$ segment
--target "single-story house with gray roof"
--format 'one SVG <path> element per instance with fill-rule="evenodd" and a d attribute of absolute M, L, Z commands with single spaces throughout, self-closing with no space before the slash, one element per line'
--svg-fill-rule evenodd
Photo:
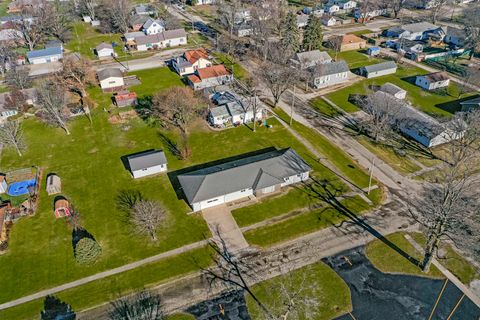
<path fill-rule="evenodd" d="M 397 69 L 397 64 L 393 61 L 388 61 L 386 62 L 381 63 L 365 66 L 361 68 L 360 69 L 360 73 L 367 78 L 371 78 L 378 77 L 390 74 L 396 73 Z"/>
<path fill-rule="evenodd" d="M 132 175 L 135 179 L 156 174 L 161 173 L 167 171 L 167 160 L 163 151 L 161 150 L 151 150 L 128 156 L 127 159 L 130 171 Z"/>
<path fill-rule="evenodd" d="M 108 68 L 97 71 L 97 75 L 100 85 L 103 90 L 110 90 L 123 87 L 125 85 L 122 71 L 118 68 Z"/>
<path fill-rule="evenodd" d="M 406 90 L 403 89 L 396 85 L 389 82 L 386 83 L 380 86 L 379 91 L 389 94 L 398 99 L 401 100 L 405 99 L 407 94 Z"/>
<path fill-rule="evenodd" d="M 58 61 L 63 58 L 63 52 L 62 48 L 60 46 L 56 47 L 52 47 L 38 50 L 35 50 L 27 52 L 27 58 L 29 63 L 32 64 L 38 64 L 49 63 Z"/>
<path fill-rule="evenodd" d="M 301 69 L 305 69 L 314 67 L 319 64 L 330 63 L 333 61 L 329 54 L 325 51 L 315 50 L 310 50 L 312 51 L 300 52 L 295 54 L 291 61 L 297 66 Z"/>
<path fill-rule="evenodd" d="M 317 65 L 314 70 L 312 80 L 312 85 L 316 88 L 323 88 L 332 85 L 338 84 L 344 82 L 348 80 L 349 69 L 347 64 L 344 60 L 339 61 Z"/>
<path fill-rule="evenodd" d="M 186 199 L 194 212 L 247 197 L 272 193 L 286 186 L 308 180 L 311 168 L 292 148 L 281 150 L 276 150 L 208 167 L 195 171 L 179 175 L 178 179 Z"/>
<path fill-rule="evenodd" d="M 462 111 L 469 111 L 473 110 L 478 109 L 480 110 L 480 97 L 476 97 L 478 98 L 475 98 L 460 102 L 460 104 L 462 107 Z"/>

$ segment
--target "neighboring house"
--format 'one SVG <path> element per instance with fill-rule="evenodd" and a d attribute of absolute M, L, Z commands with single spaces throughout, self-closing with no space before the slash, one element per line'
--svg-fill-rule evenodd
<path fill-rule="evenodd" d="M 262 119 L 264 110 L 258 98 L 251 97 L 242 99 L 227 90 L 223 92 L 216 92 L 211 99 L 217 106 L 209 109 L 208 120 L 212 126 L 220 126 L 237 125 L 254 121 L 254 119 L 258 121 Z M 255 102 L 257 107 L 256 113 L 254 116 L 254 110 Z"/>
<path fill-rule="evenodd" d="M 296 16 L 297 23 L 297 27 L 300 28 L 305 28 L 308 23 L 309 17 L 310 16 L 303 14 L 301 14 Z"/>
<path fill-rule="evenodd" d="M 381 52 L 381 51 L 380 47 L 371 47 L 367 49 L 367 54 L 370 56 L 376 56 L 380 54 Z"/>
<path fill-rule="evenodd" d="M 324 12 L 329 14 L 333 14 L 340 11 L 340 7 L 338 5 L 332 4 L 330 5 L 326 5 L 324 9 Z"/>
<path fill-rule="evenodd" d="M 103 42 L 95 47 L 95 52 L 99 59 L 100 58 L 110 58 L 115 56 L 114 48 L 113 48 L 112 44 Z"/>
<path fill-rule="evenodd" d="M 438 37 L 441 41 L 445 35 L 444 30 L 440 27 L 430 23 L 426 22 L 420 22 L 399 26 L 393 27 L 387 30 L 384 34 L 388 37 L 401 38 L 409 40 L 425 40 L 432 36 Z"/>
<path fill-rule="evenodd" d="M 314 50 L 310 51 L 302 52 L 295 54 L 291 61 L 302 70 L 314 67 L 317 65 L 332 62 L 332 59 L 326 51 Z"/>
<path fill-rule="evenodd" d="M 0 93 L 0 122 L 10 117 L 18 114 L 17 110 L 13 109 L 7 107 L 6 102 L 7 97 L 9 94 L 9 92 L 3 92 L 5 93 Z M 25 104 L 31 106 L 35 105 L 37 97 L 37 92 L 35 88 L 31 88 L 27 89 L 21 90 L 25 98 Z"/>
<path fill-rule="evenodd" d="M 190 5 L 203 5 L 214 4 L 215 2 L 215 0 L 190 0 L 188 1 Z"/>
<path fill-rule="evenodd" d="M 400 100 L 404 100 L 406 97 L 407 91 L 394 84 L 388 82 L 380 86 L 379 91 L 389 94 L 396 98 Z"/>
<path fill-rule="evenodd" d="M 122 71 L 118 68 L 107 68 L 96 72 L 97 73 L 97 77 L 99 81 L 101 88 L 104 90 L 114 91 L 116 89 L 121 88 L 125 85 Z"/>
<path fill-rule="evenodd" d="M 344 82 L 348 80 L 348 76 L 349 70 L 347 63 L 342 60 L 340 61 L 318 65 L 314 69 L 312 80 L 312 85 L 316 88 L 322 88 Z"/>
<path fill-rule="evenodd" d="M 334 36 L 328 39 L 330 44 L 334 43 L 339 45 L 339 50 L 340 52 L 353 50 L 358 50 L 362 49 L 366 47 L 366 40 L 363 39 L 355 35 L 351 34 L 345 34 L 347 35 Z"/>
<path fill-rule="evenodd" d="M 0 42 L 22 42 L 23 44 L 23 36 L 21 32 L 15 29 L 13 29 L 7 28 L 9 29 L 4 29 L 0 30 Z"/>
<path fill-rule="evenodd" d="M 388 15 L 389 11 L 387 8 L 373 9 L 361 10 L 360 8 L 356 8 L 353 15 L 355 19 L 359 20 L 360 19 L 366 19 L 367 21 L 377 17 L 382 16 Z"/>
<path fill-rule="evenodd" d="M 142 37 L 146 35 L 144 33 L 139 31 L 134 31 L 136 32 L 129 32 L 124 34 L 124 40 L 126 44 L 126 45 L 131 47 L 136 45 L 136 38 Z"/>
<path fill-rule="evenodd" d="M 240 24 L 240 23 L 249 21 L 252 19 L 250 10 L 248 9 L 242 8 L 244 9 L 240 9 L 234 13 L 234 20 L 235 24 Z"/>
<path fill-rule="evenodd" d="M 131 17 L 129 24 L 130 27 L 134 32 L 142 30 L 143 25 L 147 22 L 146 21 L 150 19 L 149 16 L 141 15 L 135 15 Z"/>
<path fill-rule="evenodd" d="M 416 85 L 426 90 L 433 90 L 441 88 L 448 87 L 450 80 L 448 76 L 445 72 L 436 72 L 434 73 L 428 74 L 426 75 L 416 76 L 415 85 Z"/>
<path fill-rule="evenodd" d="M 248 197 L 269 194 L 289 185 L 309 180 L 310 167 L 292 148 L 281 150 L 276 150 L 224 163 L 179 175 L 178 178 L 183 194 L 194 212 Z"/>
<path fill-rule="evenodd" d="M 195 74 L 190 75 L 186 78 L 189 84 L 194 90 L 199 90 L 220 85 L 226 84 L 233 81 L 233 76 L 231 72 L 226 69 L 224 65 L 212 65 L 212 66 L 195 70 Z"/>
<path fill-rule="evenodd" d="M 476 97 L 478 98 L 475 98 L 461 102 L 460 101 L 460 105 L 462 106 L 462 111 L 480 110 L 480 97 Z"/>
<path fill-rule="evenodd" d="M 63 51 L 61 47 L 52 47 L 44 49 L 36 50 L 35 50 L 27 52 L 27 58 L 29 63 L 32 64 L 39 64 L 55 62 L 61 60 L 63 57 Z"/>
<path fill-rule="evenodd" d="M 186 51 L 182 56 L 176 57 L 171 60 L 171 64 L 173 69 L 181 76 L 192 74 L 198 69 L 209 67 L 214 64 L 209 60 L 209 56 L 207 52 L 203 47 L 199 49 Z"/>
<path fill-rule="evenodd" d="M 420 41 L 415 41 L 404 39 L 400 39 L 402 40 L 397 41 L 394 46 L 397 51 L 403 54 L 417 54 L 423 52 L 424 48 L 424 44 Z"/>
<path fill-rule="evenodd" d="M 138 51 L 145 51 L 155 49 L 165 48 L 179 46 L 187 44 L 187 35 L 184 29 L 167 30 L 159 34 L 139 36 L 134 39 L 135 46 Z"/>
<path fill-rule="evenodd" d="M 345 10 L 347 11 L 352 9 L 356 7 L 357 6 L 357 2 L 356 1 L 348 0 L 330 0 L 329 3 L 333 4 L 338 5 L 341 10 Z"/>
<path fill-rule="evenodd" d="M 136 106 L 138 101 L 137 98 L 137 94 L 134 92 L 130 92 L 127 90 L 126 90 L 118 92 L 115 96 L 114 94 L 114 100 L 117 107 Z"/>
<path fill-rule="evenodd" d="M 337 21 L 335 17 L 330 15 L 324 15 L 321 17 L 321 21 L 323 25 L 328 26 L 333 26 L 337 24 Z"/>
<path fill-rule="evenodd" d="M 158 19 L 154 19 L 150 18 L 143 24 L 142 29 L 142 31 L 147 35 L 155 35 L 161 33 L 165 31 L 165 23 Z"/>
<path fill-rule="evenodd" d="M 403 134 L 413 139 L 419 143 L 429 148 L 446 143 L 459 138 L 463 135 L 463 132 L 455 132 L 451 129 L 449 129 L 449 123 L 441 123 L 412 106 L 404 101 L 394 98 L 390 94 L 379 91 L 374 93 L 374 95 L 376 100 L 389 100 L 388 107 L 385 111 L 391 113 L 389 118 L 392 126 L 398 130 Z"/>
<path fill-rule="evenodd" d="M 243 22 L 238 24 L 237 23 L 234 27 L 234 32 L 237 37 L 247 37 L 252 35 L 253 31 L 253 29 L 250 23 L 246 21 Z"/>
<path fill-rule="evenodd" d="M 49 40 L 48 42 L 47 40 L 44 46 L 46 48 L 56 47 L 60 47 L 63 51 L 64 49 L 64 45 L 62 41 L 58 40 Z"/>
<path fill-rule="evenodd" d="M 155 7 L 149 4 L 139 4 L 134 7 L 134 11 L 136 15 L 142 15 L 146 16 L 155 15 L 156 13 Z"/>
<path fill-rule="evenodd" d="M 153 175 L 167 171 L 167 160 L 163 151 L 161 150 L 151 150 L 128 156 L 127 160 L 130 172 L 135 179 L 148 176 Z"/>
<path fill-rule="evenodd" d="M 365 66 L 360 68 L 360 73 L 367 78 L 371 78 L 378 77 L 390 74 L 396 73 L 397 69 L 397 66 L 395 62 L 391 61 L 386 61 L 386 62 Z"/>
<path fill-rule="evenodd" d="M 445 43 L 453 45 L 460 47 L 464 47 L 466 38 L 465 30 L 448 26 L 444 40 Z"/>

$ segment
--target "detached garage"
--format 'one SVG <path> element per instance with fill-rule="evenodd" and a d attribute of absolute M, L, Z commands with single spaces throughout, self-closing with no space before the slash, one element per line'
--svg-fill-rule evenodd
<path fill-rule="evenodd" d="M 161 150 L 152 150 L 132 155 L 127 157 L 129 168 L 134 179 L 161 173 L 167 171 L 167 160 L 163 151 Z"/>
<path fill-rule="evenodd" d="M 63 52 L 62 48 L 59 46 L 57 47 L 50 47 L 45 49 L 29 51 L 27 54 L 28 62 L 31 64 L 41 64 L 55 62 L 61 60 L 63 57 Z"/>

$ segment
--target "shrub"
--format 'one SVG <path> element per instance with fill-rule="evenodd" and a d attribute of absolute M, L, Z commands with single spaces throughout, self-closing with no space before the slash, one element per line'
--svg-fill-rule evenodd
<path fill-rule="evenodd" d="M 75 247 L 75 258 L 78 263 L 83 264 L 90 264 L 94 263 L 101 253 L 101 248 L 99 244 L 93 239 L 88 237 L 84 237 L 78 241 Z"/>

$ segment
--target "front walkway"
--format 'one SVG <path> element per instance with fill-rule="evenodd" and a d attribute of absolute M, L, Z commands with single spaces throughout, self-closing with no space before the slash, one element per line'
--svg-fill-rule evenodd
<path fill-rule="evenodd" d="M 233 217 L 229 208 L 224 204 L 207 209 L 202 210 L 202 215 L 210 229 L 214 242 L 215 240 L 218 244 L 221 239 L 224 241 L 231 252 L 237 252 L 250 246 L 245 239 L 242 232 Z"/>

